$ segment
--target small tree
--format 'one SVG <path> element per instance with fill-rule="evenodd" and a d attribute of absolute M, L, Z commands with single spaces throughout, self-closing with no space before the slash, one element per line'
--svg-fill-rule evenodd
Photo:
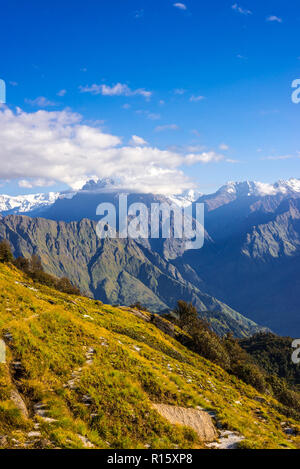
<path fill-rule="evenodd" d="M 56 288 L 61 291 L 65 293 L 71 294 L 80 295 L 80 291 L 76 286 L 72 285 L 72 284 L 68 278 L 64 277 L 61 277 L 57 282 Z"/>
<path fill-rule="evenodd" d="M 177 306 L 174 312 L 179 318 L 178 324 L 181 329 L 187 332 L 191 338 L 190 348 L 200 355 L 210 360 L 226 369 L 228 368 L 230 363 L 228 355 L 219 337 L 213 332 L 209 326 L 203 319 L 199 318 L 196 308 L 191 304 L 182 300 L 178 301 Z"/>
<path fill-rule="evenodd" d="M 28 259 L 23 257 L 18 257 L 14 262 L 15 266 L 20 270 L 21 270 L 26 273 L 28 273 L 30 269 L 30 264 Z"/>
<path fill-rule="evenodd" d="M 198 314 L 196 308 L 191 304 L 193 303 L 188 303 L 182 300 L 177 301 L 177 306 L 174 311 L 174 312 L 177 316 L 179 320 L 179 325 L 182 329 L 191 333 L 193 329 L 197 328 L 199 321 Z"/>
<path fill-rule="evenodd" d="M 31 257 L 30 264 L 30 269 L 32 273 L 36 273 L 43 272 L 43 269 L 40 258 L 35 254 L 34 253 Z"/>
<path fill-rule="evenodd" d="M 12 253 L 10 243 L 6 240 L 4 240 L 0 242 L 0 262 L 4 263 L 8 263 L 13 262 L 14 258 Z"/>

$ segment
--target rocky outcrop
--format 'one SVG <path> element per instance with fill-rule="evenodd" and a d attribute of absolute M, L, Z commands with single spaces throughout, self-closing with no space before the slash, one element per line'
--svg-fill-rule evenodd
<path fill-rule="evenodd" d="M 153 404 L 153 406 L 161 416 L 168 420 L 170 423 L 183 425 L 192 428 L 198 435 L 199 439 L 205 442 L 210 442 L 215 441 L 218 437 L 218 435 L 212 419 L 208 413 L 204 411 L 191 408 L 185 408 L 176 406 L 172 406 L 163 404 Z"/>
<path fill-rule="evenodd" d="M 29 413 L 26 405 L 23 399 L 17 389 L 15 388 L 11 390 L 10 398 L 11 400 L 18 409 L 23 417 L 26 419 L 30 418 L 29 417 Z"/>
<path fill-rule="evenodd" d="M 175 336 L 175 329 L 174 325 L 170 322 L 166 320 L 160 316 L 156 314 L 153 314 L 151 317 L 151 322 L 159 329 L 164 333 L 174 338 Z"/>
<path fill-rule="evenodd" d="M 5 342 L 1 339 L 0 340 L 0 364 L 5 364 L 6 362 L 6 346 Z"/>

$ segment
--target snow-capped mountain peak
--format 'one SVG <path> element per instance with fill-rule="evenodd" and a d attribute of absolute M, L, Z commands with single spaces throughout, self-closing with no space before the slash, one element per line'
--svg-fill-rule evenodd
<path fill-rule="evenodd" d="M 194 202 L 200 198 L 203 194 L 196 190 L 192 189 L 184 192 L 180 195 L 175 195 L 167 197 L 172 201 L 172 202 L 181 207 L 186 207 L 193 203 Z"/>
<path fill-rule="evenodd" d="M 51 205 L 59 198 L 60 194 L 59 192 L 48 192 L 50 193 L 36 194 L 20 195 L 18 196 L 0 195 L 0 212 L 5 213 L 25 213 L 30 212 L 33 210 L 38 210 L 46 207 Z"/>
<path fill-rule="evenodd" d="M 113 179 L 109 178 L 104 178 L 100 179 L 92 179 L 86 182 L 85 184 L 80 191 L 90 191 L 94 192 L 99 191 L 103 191 L 103 189 L 106 189 L 111 188 L 115 185 L 115 181 Z"/>
<path fill-rule="evenodd" d="M 0 195 L 0 213 L 4 214 L 35 213 L 35 214 L 52 205 L 59 199 L 66 198 L 73 198 L 77 193 L 92 192 L 108 192 L 120 190 L 117 183 L 111 179 L 107 178 L 105 179 L 93 180 L 87 181 L 81 190 L 77 191 L 54 192 L 13 196 L 5 195 Z M 280 194 L 284 196 L 292 196 L 300 193 L 300 179 L 294 178 L 287 180 L 280 180 L 273 184 L 255 181 L 233 182 L 229 182 L 218 190 L 216 194 L 229 194 L 236 197 L 255 196 L 259 197 L 276 195 Z M 195 189 L 185 191 L 180 195 L 174 195 L 168 197 L 170 201 L 181 207 L 186 207 L 200 198 L 203 194 Z"/>
<path fill-rule="evenodd" d="M 224 186 L 220 188 L 219 192 L 226 192 L 230 194 L 234 194 L 237 196 L 262 196 L 282 194 L 285 195 L 296 193 L 300 193 L 300 179 L 292 178 L 288 180 L 281 180 L 273 184 L 256 181 L 233 182 L 229 182 Z"/>

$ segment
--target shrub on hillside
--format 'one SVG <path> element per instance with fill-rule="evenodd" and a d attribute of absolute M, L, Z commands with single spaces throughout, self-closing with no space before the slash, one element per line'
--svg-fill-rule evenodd
<path fill-rule="evenodd" d="M 288 407 L 300 412 L 300 394 L 288 388 L 288 386 L 285 380 L 278 377 L 274 375 L 268 376 L 268 381 L 271 386 L 274 395 L 279 402 Z"/>
<path fill-rule="evenodd" d="M 30 259 L 19 257 L 14 261 L 15 266 L 31 277 L 35 281 L 62 292 L 69 294 L 80 295 L 80 290 L 75 286 L 71 283 L 69 279 L 65 277 L 61 278 L 57 278 L 54 276 L 45 272 L 43 269 L 40 258 L 36 255 L 32 255 Z"/>
<path fill-rule="evenodd" d="M 0 243 L 0 262 L 4 263 L 8 263 L 13 262 L 14 258 L 12 253 L 10 243 L 6 240 L 2 240 Z"/>
<path fill-rule="evenodd" d="M 149 311 L 146 307 L 142 306 L 140 302 L 139 301 L 135 302 L 136 303 L 130 305 L 129 307 L 133 309 L 136 309 L 142 311 L 149 312 Z"/>
<path fill-rule="evenodd" d="M 225 368 L 229 367 L 229 358 L 225 348 L 222 344 L 220 338 L 213 332 L 205 321 L 199 318 L 196 308 L 190 303 L 181 300 L 177 302 L 177 306 L 174 312 L 178 319 L 177 323 L 181 329 L 188 333 L 191 338 L 190 348 L 197 353 L 207 359 Z"/>
<path fill-rule="evenodd" d="M 237 339 L 234 338 L 232 334 L 227 334 L 222 340 L 223 343 L 228 353 L 230 360 L 230 367 L 229 371 L 247 384 L 251 385 L 261 392 L 263 392 L 268 388 L 265 378 L 265 373 L 261 370 L 259 366 L 255 364 L 251 356 L 246 353 L 242 348 L 239 343 Z"/>
<path fill-rule="evenodd" d="M 249 363 L 238 363 L 232 365 L 231 370 L 232 374 L 233 374 L 246 383 L 252 386 L 260 392 L 266 392 L 267 384 L 264 376 L 259 368 L 255 364 Z"/>
<path fill-rule="evenodd" d="M 245 351 L 253 357 L 254 361 L 270 375 L 275 375 L 286 380 L 291 386 L 299 387 L 300 391 L 300 367 L 294 364 L 291 359 L 292 341 L 294 340 L 290 337 L 281 337 L 269 332 L 261 332 L 248 338 L 238 341 Z"/>

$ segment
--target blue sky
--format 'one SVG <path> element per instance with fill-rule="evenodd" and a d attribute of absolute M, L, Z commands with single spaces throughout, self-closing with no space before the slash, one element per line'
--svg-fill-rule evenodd
<path fill-rule="evenodd" d="M 300 106 L 291 103 L 292 81 L 300 77 L 300 6 L 294 1 L 269 0 L 259 1 L 254 0 L 202 2 L 198 0 L 177 1 L 165 0 L 131 0 L 39 1 L 7 0 L 2 2 L 0 77 L 7 83 L 7 106 L 15 116 L 17 106 L 27 114 L 36 114 L 38 110 L 60 113 L 67 108 L 69 113 L 79 113 L 82 117 L 80 125 L 100 129 L 103 134 L 120 138 L 118 145 L 127 147 L 134 134 L 143 139 L 152 152 L 145 160 L 145 167 L 153 162 L 159 169 L 159 158 L 169 178 L 181 171 L 204 192 L 211 192 L 229 180 L 253 179 L 269 182 L 282 178 L 299 177 L 300 161 Z M 79 176 L 78 172 L 69 178 L 56 176 L 46 164 L 51 164 L 51 154 L 39 156 L 43 149 L 35 148 L 36 159 L 28 159 L 29 145 L 23 156 L 17 148 L 12 153 L 12 143 L 5 140 L 4 150 L 0 151 L 1 159 L 12 163 L 0 175 L 3 181 L 1 192 L 14 194 L 64 189 Z M 19 130 L 11 117 L 2 124 L 6 136 Z M 128 159 L 128 172 L 135 177 L 129 150 L 122 151 L 119 158 Z M 112 169 L 106 153 L 102 176 L 111 176 Z M 175 155 L 193 155 L 193 164 L 181 162 Z M 82 177 L 95 165 L 82 166 Z M 59 171 L 73 171 L 69 161 Z M 84 143 L 84 157 L 89 159 L 88 144 Z M 118 154 L 114 153 L 112 160 L 118 168 Z M 126 171 L 126 164 L 122 162 L 120 172 Z M 98 175 L 102 175 L 100 157 Z M 155 149 L 167 152 L 158 154 Z"/>

